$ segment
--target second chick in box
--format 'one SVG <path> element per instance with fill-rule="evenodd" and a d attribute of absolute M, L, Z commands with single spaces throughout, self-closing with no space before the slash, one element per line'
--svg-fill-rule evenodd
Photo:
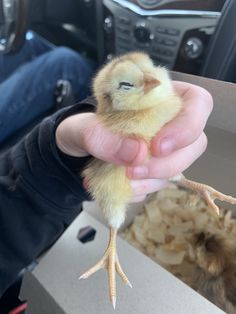
<path fill-rule="evenodd" d="M 229 314 L 236 314 L 236 297 L 235 293 L 236 285 L 236 247 L 235 243 L 236 231 L 236 219 L 232 218 L 230 211 L 221 210 L 219 217 L 207 206 L 200 196 L 174 186 L 152 194 L 144 205 L 144 211 L 140 214 L 136 216 L 132 224 L 124 231 L 123 236 L 127 241 L 163 267 L 223 310 Z"/>

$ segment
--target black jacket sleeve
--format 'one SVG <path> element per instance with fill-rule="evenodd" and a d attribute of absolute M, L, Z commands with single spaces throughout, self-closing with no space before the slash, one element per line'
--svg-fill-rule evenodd
<path fill-rule="evenodd" d="M 67 109 L 63 109 L 52 116 L 47 118 L 20 142 L 12 148 L 0 156 L 0 296 L 15 279 L 20 271 L 34 260 L 38 255 L 52 244 L 81 210 L 81 204 L 88 196 L 82 185 L 81 178 L 78 170 L 83 168 L 88 158 L 71 158 L 61 153 L 57 148 L 55 142 L 55 131 L 57 124 L 67 116 L 81 112 L 93 110 L 93 102 L 87 101 Z"/>

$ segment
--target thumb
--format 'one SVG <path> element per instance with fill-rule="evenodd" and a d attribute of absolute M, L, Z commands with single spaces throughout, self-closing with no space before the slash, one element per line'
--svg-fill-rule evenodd
<path fill-rule="evenodd" d="M 99 123 L 95 117 L 91 122 L 89 126 L 83 129 L 83 145 L 85 150 L 90 154 L 99 159 L 119 165 L 124 165 L 124 166 L 141 164 L 144 161 L 147 154 L 147 148 L 146 143 L 142 140 L 137 138 L 131 137 L 125 137 L 120 134 L 112 132 L 106 127 Z"/>
<path fill-rule="evenodd" d="M 67 130 L 67 145 L 63 144 L 59 145 L 59 148 L 66 147 L 70 147 L 70 151 L 63 151 L 74 156 L 84 156 L 89 154 L 99 159 L 119 165 L 130 166 L 134 166 L 143 163 L 147 155 L 147 146 L 144 140 L 132 137 L 125 137 L 120 134 L 112 132 L 98 121 L 94 113 L 83 113 L 68 118 L 61 123 L 62 125 L 61 129 Z M 68 139 L 68 134 L 70 135 Z M 58 143 L 58 136 L 57 141 Z"/>

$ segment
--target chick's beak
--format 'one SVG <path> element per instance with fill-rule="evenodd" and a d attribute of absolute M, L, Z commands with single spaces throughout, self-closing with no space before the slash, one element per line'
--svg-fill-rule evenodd
<path fill-rule="evenodd" d="M 159 85 L 160 85 L 160 81 L 156 78 L 155 78 L 153 74 L 149 73 L 144 73 L 144 94 L 148 93 L 151 90 Z"/>

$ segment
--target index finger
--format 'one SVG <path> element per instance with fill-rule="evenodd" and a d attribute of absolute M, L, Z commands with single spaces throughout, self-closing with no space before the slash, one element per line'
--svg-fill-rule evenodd
<path fill-rule="evenodd" d="M 174 151 L 187 146 L 196 141 L 202 133 L 213 107 L 213 99 L 209 92 L 203 88 L 199 86 L 184 82 L 174 81 L 173 84 L 176 91 L 183 100 L 183 108 L 176 118 L 165 125 L 158 133 L 152 141 L 151 146 L 151 151 L 154 156 L 164 156 L 169 154 Z"/>

